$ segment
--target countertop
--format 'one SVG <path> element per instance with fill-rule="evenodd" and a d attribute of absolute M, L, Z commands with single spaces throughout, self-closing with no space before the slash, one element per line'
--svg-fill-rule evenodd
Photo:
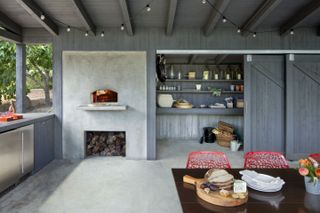
<path fill-rule="evenodd" d="M 24 113 L 26 114 L 22 114 L 24 118 L 16 121 L 4 122 L 0 122 L 0 133 L 4 132 L 21 127 L 43 121 L 54 117 L 54 114 L 50 113 Z"/>

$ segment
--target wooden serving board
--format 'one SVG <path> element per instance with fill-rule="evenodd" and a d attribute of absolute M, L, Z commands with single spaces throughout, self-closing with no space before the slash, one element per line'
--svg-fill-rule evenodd
<path fill-rule="evenodd" d="M 200 187 L 202 183 L 206 182 L 205 178 L 199 179 L 195 178 L 188 175 L 183 176 L 183 182 L 195 185 L 196 191 L 197 196 L 203 200 L 209 203 L 220 206 L 228 207 L 232 207 L 239 206 L 245 204 L 248 200 L 248 193 L 247 193 L 245 198 L 243 199 L 238 199 L 231 197 L 225 197 L 220 195 L 219 191 L 211 191 L 207 193 L 202 189 Z"/>

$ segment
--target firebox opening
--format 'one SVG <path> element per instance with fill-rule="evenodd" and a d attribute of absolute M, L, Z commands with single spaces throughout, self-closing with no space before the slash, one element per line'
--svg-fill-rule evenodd
<path fill-rule="evenodd" d="M 126 139 L 125 132 L 119 131 L 86 131 L 85 134 L 85 153 L 87 157 L 90 156 L 121 156 L 125 157 L 126 155 Z"/>

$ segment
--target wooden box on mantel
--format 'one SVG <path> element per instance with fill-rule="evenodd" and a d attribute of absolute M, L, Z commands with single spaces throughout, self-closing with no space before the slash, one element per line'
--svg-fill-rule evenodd
<path fill-rule="evenodd" d="M 97 90 L 91 93 L 91 99 L 92 103 L 103 103 L 118 102 L 118 96 L 117 92 L 114 91 L 109 89 L 105 89 L 103 90 Z"/>

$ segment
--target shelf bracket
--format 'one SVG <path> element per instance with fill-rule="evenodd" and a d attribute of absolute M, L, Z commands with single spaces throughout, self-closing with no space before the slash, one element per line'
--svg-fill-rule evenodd
<path fill-rule="evenodd" d="M 289 54 L 289 61 L 294 61 L 295 59 L 294 58 L 294 54 Z"/>
<path fill-rule="evenodd" d="M 248 55 L 246 56 L 247 62 L 252 62 L 252 55 Z"/>

